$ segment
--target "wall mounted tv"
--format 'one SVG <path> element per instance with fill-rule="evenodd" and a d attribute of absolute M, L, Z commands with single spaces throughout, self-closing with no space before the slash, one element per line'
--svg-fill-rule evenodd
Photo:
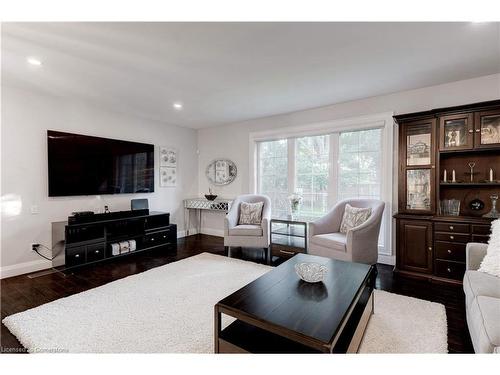
<path fill-rule="evenodd" d="M 48 129 L 47 133 L 48 153 L 48 189 L 50 197 L 64 196 L 137 193 L 154 192 L 154 145 L 54 131 Z"/>

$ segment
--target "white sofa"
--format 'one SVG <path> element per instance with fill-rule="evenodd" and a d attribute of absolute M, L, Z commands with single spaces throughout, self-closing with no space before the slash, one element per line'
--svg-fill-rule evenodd
<path fill-rule="evenodd" d="M 466 271 L 464 276 L 463 285 L 466 298 L 466 315 L 467 323 L 475 353 L 500 353 L 500 278 L 481 272 L 477 271 L 486 253 L 488 245 L 479 243 L 468 243 L 466 249 Z"/>

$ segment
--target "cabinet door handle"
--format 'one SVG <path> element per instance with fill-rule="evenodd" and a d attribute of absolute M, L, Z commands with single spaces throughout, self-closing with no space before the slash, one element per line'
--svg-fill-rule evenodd
<path fill-rule="evenodd" d="M 473 133 L 473 130 L 471 129 L 470 128 L 469 133 Z"/>
<path fill-rule="evenodd" d="M 450 273 L 451 273 L 451 269 L 449 268 L 447 268 L 447 272 Z"/>
<path fill-rule="evenodd" d="M 454 238 L 454 236 L 450 235 L 450 239 L 453 240 Z"/>
<path fill-rule="evenodd" d="M 79 258 L 80 256 L 80 254 L 76 254 L 75 257 L 75 258 Z"/>
<path fill-rule="evenodd" d="M 450 253 L 451 255 L 452 251 L 448 249 L 447 251 L 449 255 Z"/>
<path fill-rule="evenodd" d="M 454 226 L 450 225 L 449 228 L 451 230 L 455 229 L 454 228 Z"/>
<path fill-rule="evenodd" d="M 99 250 L 95 250 L 95 254 L 99 254 Z"/>
<path fill-rule="evenodd" d="M 295 253 L 290 251 L 280 250 L 280 253 L 282 253 L 290 255 L 294 255 Z"/>
<path fill-rule="evenodd" d="M 475 130 L 477 134 L 478 133 L 480 132 L 480 129 L 477 129 Z"/>
<path fill-rule="evenodd" d="M 432 251 L 432 247 L 429 246 L 428 249 L 430 251 Z"/>

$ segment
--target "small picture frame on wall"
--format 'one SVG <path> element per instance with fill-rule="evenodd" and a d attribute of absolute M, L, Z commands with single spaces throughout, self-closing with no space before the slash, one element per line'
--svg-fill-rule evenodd
<path fill-rule="evenodd" d="M 161 146 L 159 150 L 160 162 L 160 167 L 167 167 L 176 168 L 177 166 L 177 150 L 174 148 L 165 146 Z"/>
<path fill-rule="evenodd" d="M 174 187 L 176 186 L 177 178 L 177 169 L 172 167 L 160 167 L 160 187 Z"/>

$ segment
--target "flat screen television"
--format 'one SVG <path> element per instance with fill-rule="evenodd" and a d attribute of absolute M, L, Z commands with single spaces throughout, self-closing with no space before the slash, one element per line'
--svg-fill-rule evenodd
<path fill-rule="evenodd" d="M 48 154 L 48 189 L 50 197 L 65 196 L 110 194 L 139 193 L 154 192 L 154 145 L 63 132 L 47 130 Z"/>

